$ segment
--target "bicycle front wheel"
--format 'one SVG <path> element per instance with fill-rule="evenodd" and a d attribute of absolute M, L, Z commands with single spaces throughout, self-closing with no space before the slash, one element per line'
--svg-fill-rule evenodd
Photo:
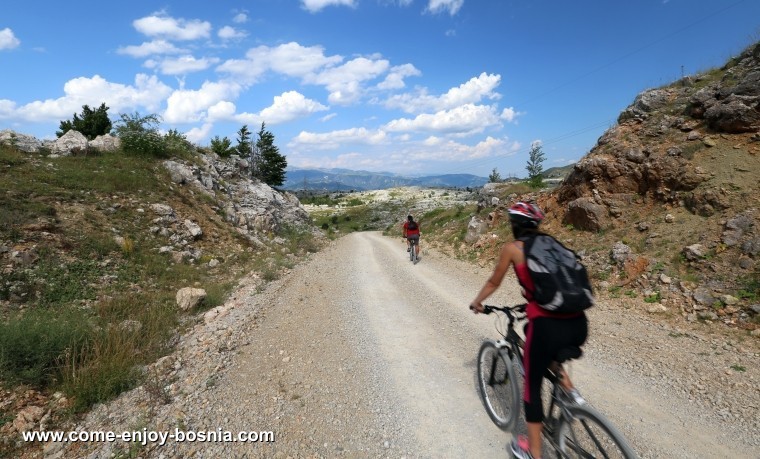
<path fill-rule="evenodd" d="M 482 344 L 478 354 L 477 367 L 479 394 L 489 416 L 494 423 L 502 430 L 510 430 L 514 427 L 520 410 L 519 389 L 511 359 L 506 351 L 497 347 L 494 342 L 489 340 Z"/>
<path fill-rule="evenodd" d="M 601 414 L 587 405 L 571 405 L 567 407 L 571 419 L 562 417 L 555 436 L 557 446 L 561 453 L 557 457 L 566 458 L 611 458 L 636 459 L 637 456 L 619 431 Z"/>

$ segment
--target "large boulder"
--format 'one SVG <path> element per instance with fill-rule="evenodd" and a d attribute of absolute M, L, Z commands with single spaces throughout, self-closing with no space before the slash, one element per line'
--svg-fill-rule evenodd
<path fill-rule="evenodd" d="M 62 156 L 69 156 L 73 154 L 83 154 L 87 152 L 89 144 L 87 138 L 79 132 L 74 130 L 70 130 L 53 143 L 51 153 Z"/>
<path fill-rule="evenodd" d="M 33 136 L 17 133 L 11 130 L 0 131 L 0 144 L 10 145 L 21 151 L 29 153 L 37 153 L 44 144 Z"/>
<path fill-rule="evenodd" d="M 181 310 L 186 311 L 191 310 L 200 304 L 205 299 L 207 294 L 204 289 L 186 287 L 179 290 L 176 295 L 176 300 L 177 304 Z"/>
<path fill-rule="evenodd" d="M 89 142 L 89 147 L 97 150 L 101 152 L 109 152 L 118 151 L 121 146 L 121 138 L 113 136 L 108 134 L 98 136 L 93 140 Z"/>
<path fill-rule="evenodd" d="M 574 228 L 591 231 L 598 231 L 608 226 L 610 222 L 609 213 L 606 207 L 595 202 L 593 198 L 581 197 L 570 202 L 563 223 L 573 225 Z"/>

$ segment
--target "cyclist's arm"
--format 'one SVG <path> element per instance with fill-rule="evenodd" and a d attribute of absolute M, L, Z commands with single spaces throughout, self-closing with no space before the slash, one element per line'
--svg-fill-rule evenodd
<path fill-rule="evenodd" d="M 519 250 L 514 243 L 508 243 L 503 247 L 497 264 L 492 274 L 481 289 L 475 299 L 471 302 L 470 307 L 475 313 L 483 313 L 482 302 L 495 292 L 501 284 L 506 273 L 509 268 L 513 263 L 515 258 L 515 253 Z"/>

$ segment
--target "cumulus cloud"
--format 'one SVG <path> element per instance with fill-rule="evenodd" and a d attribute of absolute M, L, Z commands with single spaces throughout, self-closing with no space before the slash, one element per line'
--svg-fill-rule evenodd
<path fill-rule="evenodd" d="M 165 40 L 154 40 L 149 42 L 145 42 L 140 45 L 133 45 L 121 47 L 117 49 L 117 53 L 126 55 L 137 58 L 142 58 L 153 55 L 177 54 L 186 52 L 186 50 L 177 47 Z"/>
<path fill-rule="evenodd" d="M 335 65 L 344 59 L 340 56 L 325 56 L 324 49 L 320 46 L 305 47 L 295 42 L 291 42 L 274 47 L 261 46 L 250 49 L 246 54 L 246 59 L 229 59 L 217 67 L 217 71 L 229 74 L 249 83 L 257 81 L 259 77 L 267 71 L 271 71 L 293 77 L 302 78 L 327 66 Z"/>
<path fill-rule="evenodd" d="M 167 16 L 163 13 L 158 13 L 153 15 L 141 18 L 133 21 L 133 25 L 138 32 L 150 37 L 158 37 L 170 40 L 188 41 L 210 37 L 211 25 L 208 21 L 178 19 Z"/>
<path fill-rule="evenodd" d="M 279 96 L 275 96 L 273 104 L 261 111 L 260 115 L 263 120 L 270 124 L 278 124 L 307 116 L 313 113 L 327 110 L 329 108 L 316 101 L 307 98 L 295 91 L 288 91 Z"/>
<path fill-rule="evenodd" d="M 501 81 L 501 75 L 482 73 L 457 87 L 451 89 L 446 93 L 439 96 L 429 95 L 424 88 L 415 93 L 410 93 L 395 95 L 389 98 L 385 103 L 386 108 L 399 109 L 408 113 L 420 113 L 428 111 L 436 111 L 449 109 L 469 103 L 478 103 L 484 99 L 497 100 L 502 97 L 496 90 Z"/>
<path fill-rule="evenodd" d="M 158 80 L 156 76 L 150 76 L 143 74 L 137 74 L 133 85 L 127 85 L 109 82 L 97 74 L 91 78 L 81 77 L 70 80 L 64 84 L 64 96 L 56 99 L 49 99 L 42 101 L 35 101 L 18 107 L 0 102 L 0 113 L 10 107 L 10 115 L 21 120 L 36 122 L 52 121 L 70 117 L 75 113 L 80 112 L 82 106 L 86 104 L 95 107 L 104 102 L 110 109 L 112 113 L 136 110 L 157 111 L 161 103 L 171 92 L 170 88 Z"/>
<path fill-rule="evenodd" d="M 361 82 L 373 79 L 388 71 L 389 61 L 382 59 L 360 57 L 351 60 L 342 65 L 324 69 L 320 72 L 308 75 L 304 78 L 304 82 L 325 86 L 330 93 L 328 99 L 332 104 L 345 105 L 355 102 L 362 94 Z"/>
<path fill-rule="evenodd" d="M 218 61 L 218 58 L 203 58 L 197 59 L 191 55 L 187 55 L 172 59 L 166 59 L 159 63 L 158 66 L 163 74 L 170 75 L 180 75 L 205 70 Z"/>
<path fill-rule="evenodd" d="M 363 127 L 343 130 L 338 130 L 325 133 L 317 133 L 302 131 L 295 137 L 291 141 L 287 146 L 295 148 L 302 147 L 320 150 L 335 149 L 341 146 L 349 144 L 374 145 L 381 144 L 387 141 L 388 137 L 386 132 L 381 130 L 369 130 Z"/>
<path fill-rule="evenodd" d="M 246 12 L 240 12 L 233 17 L 233 22 L 237 24 L 242 24 L 248 22 L 248 16 Z"/>
<path fill-rule="evenodd" d="M 467 135 L 482 132 L 488 127 L 500 125 L 500 120 L 495 107 L 471 104 L 466 104 L 450 110 L 440 111 L 434 114 L 421 114 L 412 119 L 403 118 L 390 121 L 385 127 L 388 131 L 397 132 L 422 131 L 443 133 L 457 135 Z"/>
<path fill-rule="evenodd" d="M 243 31 L 238 30 L 233 27 L 229 26 L 224 26 L 218 31 L 218 35 L 220 39 L 227 40 L 232 40 L 244 38 L 248 35 Z"/>
<path fill-rule="evenodd" d="M 205 123 L 200 126 L 191 128 L 188 132 L 184 133 L 187 140 L 191 142 L 196 144 L 200 144 L 208 139 L 210 134 L 213 127 L 213 123 Z"/>
<path fill-rule="evenodd" d="M 469 145 L 452 140 L 434 136 L 425 139 L 420 148 L 411 150 L 405 155 L 416 160 L 454 161 L 458 162 L 497 156 L 510 156 L 516 154 L 520 147 L 519 143 L 513 142 L 509 142 L 508 139 L 500 139 L 489 136 L 473 145 Z"/>
<path fill-rule="evenodd" d="M 205 81 L 202 85 L 200 89 L 194 90 L 182 89 L 176 90 L 167 98 L 167 107 L 164 113 L 164 120 L 170 123 L 188 123 L 202 121 L 206 115 L 206 110 L 220 102 L 226 101 L 237 98 L 243 88 L 238 84 L 226 81 L 214 82 Z"/>
<path fill-rule="evenodd" d="M 9 28 L 5 28 L 0 31 L 0 50 L 11 49 L 18 47 L 21 43 L 19 39 L 16 38 L 13 31 Z"/>
<path fill-rule="evenodd" d="M 503 108 L 500 118 L 508 122 L 513 122 L 514 120 L 520 113 L 516 112 L 513 107 L 509 107 L 504 109 Z"/>
<path fill-rule="evenodd" d="M 316 13 L 329 6 L 347 6 L 352 8 L 356 6 L 356 0 L 302 0 L 302 4 L 303 8 L 312 13 Z"/>
<path fill-rule="evenodd" d="M 427 10 L 432 13 L 443 13 L 448 12 L 452 16 L 456 15 L 459 10 L 463 6 L 464 0 L 429 0 Z"/>
<path fill-rule="evenodd" d="M 422 76 L 421 72 L 411 64 L 404 64 L 404 65 L 392 67 L 389 72 L 384 81 L 377 85 L 378 89 L 387 90 L 400 89 L 405 87 L 404 79 L 411 76 Z"/>

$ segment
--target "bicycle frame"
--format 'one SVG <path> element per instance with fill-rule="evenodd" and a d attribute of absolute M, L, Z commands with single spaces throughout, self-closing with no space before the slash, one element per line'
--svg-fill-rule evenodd
<path fill-rule="evenodd" d="M 543 436 L 555 451 L 563 457 L 569 457 L 560 450 L 560 446 L 555 440 L 554 436 L 556 427 L 562 419 L 571 420 L 572 416 L 565 403 L 560 396 L 561 390 L 557 374 L 549 368 L 545 376 L 551 385 L 551 393 L 549 402 L 545 412 Z M 515 323 L 526 318 L 522 316 L 518 316 L 513 312 L 515 308 L 494 308 L 486 305 L 486 314 L 495 311 L 501 311 L 509 320 L 506 333 L 502 333 L 502 338 L 494 342 L 498 349 L 506 349 L 512 363 L 516 362 L 521 378 L 526 377 L 523 362 L 523 349 L 525 342 L 515 330 Z M 562 363 L 557 363 L 557 370 L 562 367 Z"/>

